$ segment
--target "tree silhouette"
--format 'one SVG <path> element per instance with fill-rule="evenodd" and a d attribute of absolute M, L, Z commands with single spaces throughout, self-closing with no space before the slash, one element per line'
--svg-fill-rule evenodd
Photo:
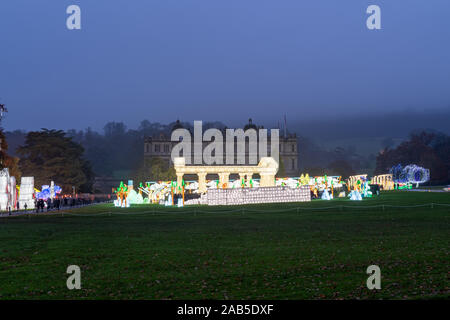
<path fill-rule="evenodd" d="M 89 192 L 91 187 L 93 176 L 89 163 L 83 157 L 84 149 L 80 144 L 76 143 L 61 130 L 53 130 L 44 129 L 28 133 L 25 140 L 25 145 L 18 148 L 18 152 L 21 157 L 19 164 L 23 175 L 35 177 L 35 183 L 37 186 L 49 184 L 51 180 L 62 187 L 64 192 L 71 192 L 73 185 L 78 190 L 82 192 Z"/>

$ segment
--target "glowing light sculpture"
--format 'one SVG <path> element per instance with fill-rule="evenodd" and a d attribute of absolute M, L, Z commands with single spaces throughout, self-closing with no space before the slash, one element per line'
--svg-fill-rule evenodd
<path fill-rule="evenodd" d="M 22 177 L 21 180 L 19 191 L 18 204 L 19 202 L 19 209 L 34 209 L 35 205 L 35 202 L 33 197 L 34 193 L 34 177 Z"/>
<path fill-rule="evenodd" d="M 39 199 L 46 200 L 50 198 L 53 199 L 56 195 L 61 193 L 62 192 L 62 188 L 60 186 L 54 185 L 54 183 L 55 182 L 51 181 L 51 185 L 42 185 L 42 187 L 41 191 L 36 193 L 36 198 Z"/>
<path fill-rule="evenodd" d="M 371 192 L 370 187 L 368 181 L 366 181 L 363 183 L 362 192 L 362 196 L 365 197 L 372 197 L 372 190 Z"/>
<path fill-rule="evenodd" d="M 114 200 L 114 206 L 119 207 L 129 207 L 130 205 L 128 201 L 127 202 L 127 198 L 129 191 L 128 187 L 121 181 L 120 185 L 115 192 L 117 196 L 117 198 L 118 199 Z"/>
<path fill-rule="evenodd" d="M 394 183 L 399 184 L 406 184 L 407 188 L 409 184 L 416 184 L 416 188 L 422 183 L 424 183 L 430 180 L 430 170 L 416 165 L 414 164 L 410 164 L 404 167 L 400 164 L 392 167 L 389 172 L 392 174 Z M 402 189 L 404 189 L 406 185 L 401 185 Z"/>
<path fill-rule="evenodd" d="M 362 196 L 361 195 L 357 190 L 354 190 L 349 194 L 350 200 L 356 201 L 360 201 L 362 200 Z"/>
<path fill-rule="evenodd" d="M 329 191 L 325 189 L 322 194 L 321 199 L 324 200 L 331 200 L 332 198 L 328 192 Z"/>
<path fill-rule="evenodd" d="M 404 170 L 407 177 L 408 182 L 417 184 L 416 185 L 416 189 L 419 185 L 419 184 L 424 183 L 430 180 L 430 170 L 416 165 L 414 164 L 410 164 L 405 167 Z"/>
<path fill-rule="evenodd" d="M 130 190 L 127 197 L 127 200 L 130 205 L 133 204 L 143 204 L 144 202 L 144 200 L 142 194 L 138 193 L 134 190 Z"/>

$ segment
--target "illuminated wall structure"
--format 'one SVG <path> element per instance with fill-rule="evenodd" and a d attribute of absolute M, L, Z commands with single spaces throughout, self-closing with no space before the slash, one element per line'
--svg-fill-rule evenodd
<path fill-rule="evenodd" d="M 382 186 L 383 190 L 393 190 L 394 188 L 394 183 L 392 174 L 384 174 L 382 175 L 378 175 L 373 177 L 371 181 L 371 184 L 377 184 L 381 186 Z"/>
<path fill-rule="evenodd" d="M 359 175 L 350 176 L 348 180 L 348 186 L 351 190 L 348 191 L 354 190 L 357 190 L 361 193 L 362 185 L 367 179 L 367 174 L 361 174 Z"/>
<path fill-rule="evenodd" d="M 281 161 L 282 159 L 286 176 L 297 176 L 299 172 L 298 165 L 298 160 L 297 139 L 296 135 L 280 131 L 279 144 L 279 154 Z M 156 158 L 160 158 L 167 162 L 170 167 L 172 163 L 171 155 L 172 149 L 178 142 L 170 141 L 170 136 L 160 134 L 159 136 L 145 137 L 144 144 L 144 157 L 149 160 Z M 244 126 L 244 131 L 248 129 L 254 129 L 257 131 L 264 128 L 253 124 L 251 119 L 249 119 L 249 123 Z M 178 119 L 176 123 L 173 127 L 172 131 L 183 127 Z M 247 147 L 245 158 L 247 162 L 243 165 L 248 165 L 248 148 Z M 269 153 L 271 149 L 271 142 L 269 138 L 267 142 Z M 205 141 L 203 144 L 203 150 L 210 142 Z M 226 142 L 224 138 L 224 142 L 223 150 L 226 150 L 225 145 Z M 194 145 L 192 145 L 192 150 L 194 150 Z M 256 160 L 259 161 L 261 157 Z M 259 134 L 257 136 L 259 139 Z"/>
<path fill-rule="evenodd" d="M 220 189 L 209 189 L 206 195 L 207 205 L 242 205 L 247 204 L 270 203 L 301 202 L 311 201 L 310 188 L 307 186 L 301 186 L 298 188 L 293 188 L 285 186 L 287 187 L 270 187 L 248 188 Z"/>

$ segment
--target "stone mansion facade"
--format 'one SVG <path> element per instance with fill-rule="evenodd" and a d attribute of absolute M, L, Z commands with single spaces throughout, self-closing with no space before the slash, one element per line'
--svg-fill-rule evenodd
<path fill-rule="evenodd" d="M 297 138 L 295 134 L 287 134 L 285 135 L 280 135 L 279 140 L 279 152 L 280 160 L 284 169 L 286 176 L 298 176 L 299 172 L 298 165 L 298 149 Z M 144 144 L 144 155 L 147 160 L 150 160 L 154 158 L 160 158 L 167 161 L 168 165 L 173 165 L 171 157 L 172 148 L 180 142 L 176 141 L 171 141 L 171 137 L 161 133 L 159 136 L 145 137 Z M 252 129 L 258 130 L 264 127 L 259 127 L 253 124 L 251 119 L 249 119 L 249 123 L 244 126 L 243 130 Z M 182 128 L 183 127 L 178 120 L 171 130 Z M 248 165 L 248 153 L 246 153 L 245 162 L 243 165 Z M 268 151 L 270 148 L 270 138 L 267 139 Z M 204 149 L 210 142 L 204 141 L 203 144 Z M 224 153 L 225 151 L 225 141 L 224 143 Z M 270 156 L 270 150 L 267 154 Z M 258 154 L 258 163 L 260 158 Z"/>

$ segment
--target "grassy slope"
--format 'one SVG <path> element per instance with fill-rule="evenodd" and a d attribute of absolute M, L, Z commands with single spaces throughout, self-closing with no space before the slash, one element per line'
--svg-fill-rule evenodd
<path fill-rule="evenodd" d="M 387 208 L 347 208 L 340 210 L 339 205 L 364 206 L 383 204 L 409 205 L 434 202 L 450 204 L 450 194 L 410 192 L 386 192 L 381 197 L 354 203 L 343 199 L 305 203 L 246 206 L 246 212 L 220 213 L 231 208 L 196 207 L 196 214 L 192 207 L 178 210 L 157 207 L 160 213 L 102 216 L 41 216 L 0 219 L 0 299 L 74 298 L 193 299 L 213 298 L 223 299 L 384 298 L 450 298 L 450 256 L 450 207 Z M 382 289 L 377 292 L 366 289 L 366 267 L 372 264 L 380 265 L 382 275 Z M 80 265 L 82 272 L 82 290 L 69 291 L 66 287 L 66 267 L 71 264 Z M 77 210 L 87 215 L 108 211 L 116 213 L 149 211 L 149 206 L 139 206 L 127 209 L 118 209 L 103 205 Z M 276 210 L 300 207 L 305 209 L 336 206 L 334 210 L 276 212 Z M 251 209 L 262 210 L 267 212 L 250 212 Z"/>

